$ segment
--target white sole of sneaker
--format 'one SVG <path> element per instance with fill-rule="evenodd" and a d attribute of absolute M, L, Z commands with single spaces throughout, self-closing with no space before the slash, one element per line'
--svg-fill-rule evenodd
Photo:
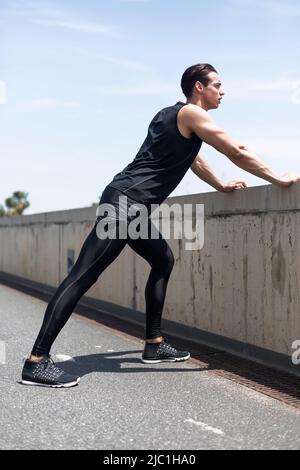
<path fill-rule="evenodd" d="M 159 360 L 143 359 L 142 357 L 141 361 L 144 363 L 149 364 L 154 364 L 164 362 L 180 362 L 188 360 L 190 358 L 190 354 L 187 355 L 187 356 L 181 358 L 163 359 Z"/>
<path fill-rule="evenodd" d="M 51 385 L 49 384 L 44 384 L 22 380 L 21 383 L 25 385 L 29 385 L 34 386 L 32 385 L 38 386 L 54 388 L 67 388 L 75 386 L 79 383 L 80 379 L 79 377 L 76 381 L 71 382 L 64 384 Z"/>

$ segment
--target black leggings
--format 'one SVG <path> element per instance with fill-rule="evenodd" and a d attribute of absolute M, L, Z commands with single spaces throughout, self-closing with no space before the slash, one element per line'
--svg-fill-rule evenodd
<path fill-rule="evenodd" d="M 160 233 L 156 230 L 160 238 L 140 238 L 134 239 L 130 237 L 124 238 L 112 238 L 100 239 L 96 233 L 97 225 L 101 217 L 97 217 L 95 224 L 83 244 L 77 260 L 69 274 L 59 286 L 47 306 L 42 325 L 32 350 L 32 354 L 37 356 L 48 355 L 51 347 L 57 336 L 69 318 L 79 300 L 97 280 L 100 275 L 118 256 L 127 244 L 150 264 L 151 270 L 145 288 L 146 316 L 146 339 L 151 339 L 161 336 L 161 319 L 168 281 L 174 264 L 173 254 L 169 246 Z M 100 203 L 109 203 L 115 205 L 118 197 L 125 194 L 107 185 L 102 195 Z M 153 225 L 149 216 L 147 220 L 150 229 Z M 128 198 L 128 204 L 136 202 Z"/>

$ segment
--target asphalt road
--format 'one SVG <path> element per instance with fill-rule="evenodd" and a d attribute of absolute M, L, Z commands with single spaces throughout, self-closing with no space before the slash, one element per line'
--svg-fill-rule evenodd
<path fill-rule="evenodd" d="M 116 331 L 75 314 L 70 319 L 56 340 L 51 351 L 54 359 L 66 370 L 79 373 L 82 377 L 78 386 L 68 389 L 53 389 L 20 385 L 22 360 L 30 351 L 41 324 L 46 305 L 43 301 L 0 284 L 0 317 L 1 321 L 0 344 L 1 375 L 0 388 L 0 449 L 157 449 L 161 450 L 214 449 L 299 449 L 300 412 L 292 407 L 216 375 L 211 370 L 203 370 L 192 359 L 184 363 L 170 364 L 146 365 L 140 362 L 144 342 L 136 338 Z"/>

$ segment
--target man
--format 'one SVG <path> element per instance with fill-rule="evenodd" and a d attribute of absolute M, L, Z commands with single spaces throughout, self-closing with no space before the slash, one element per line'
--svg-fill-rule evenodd
<path fill-rule="evenodd" d="M 147 222 L 150 234 L 153 227 L 151 219 L 152 204 L 161 204 L 180 182 L 190 167 L 196 175 L 219 191 L 227 192 L 247 186 L 243 180 L 237 180 L 224 184 L 215 176 L 209 166 L 198 152 L 203 141 L 212 146 L 241 168 L 278 186 L 287 187 L 300 180 L 299 176 L 292 173 L 279 177 L 261 160 L 243 145 L 235 141 L 213 123 L 207 111 L 218 108 L 224 95 L 219 76 L 215 68 L 208 64 L 197 64 L 188 68 L 184 73 L 181 80 L 181 88 L 187 99 L 186 103 L 180 102 L 163 109 L 156 114 L 149 125 L 147 136 L 134 160 L 116 176 L 105 189 L 101 197 L 100 206 L 110 204 L 117 210 L 112 221 L 117 235 L 111 238 L 103 238 L 99 236 L 98 230 L 103 220 L 103 215 L 98 216 L 92 230 L 84 242 L 77 260 L 71 271 L 58 288 L 48 304 L 42 325 L 30 356 L 25 362 L 22 374 L 22 383 L 54 387 L 70 387 L 78 384 L 80 378 L 66 373 L 54 364 L 50 356 L 50 349 L 56 337 L 70 316 L 76 304 L 81 297 L 96 281 L 100 275 L 116 258 L 127 244 L 150 264 L 151 269 L 145 290 L 146 312 L 146 335 L 142 361 L 147 364 L 169 361 L 185 361 L 191 356 L 188 351 L 179 351 L 164 340 L 160 332 L 161 319 L 168 281 L 174 264 L 173 254 L 169 246 L 160 233 L 154 238 L 143 238 L 119 237 L 120 219 L 128 226 L 133 217 L 119 204 L 121 196 L 127 196 L 129 203 L 134 206 L 141 203 L 147 208 Z"/>

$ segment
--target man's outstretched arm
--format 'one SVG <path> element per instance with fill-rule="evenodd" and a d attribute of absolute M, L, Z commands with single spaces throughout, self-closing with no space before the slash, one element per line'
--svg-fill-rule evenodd
<path fill-rule="evenodd" d="M 201 108 L 195 105 L 185 107 L 183 118 L 186 126 L 205 142 L 213 147 L 217 150 L 225 155 L 236 165 L 244 170 L 281 187 L 289 186 L 295 182 L 300 181 L 300 176 L 293 173 L 288 173 L 282 176 L 276 175 L 261 159 L 251 152 L 243 145 L 236 142 L 221 129 L 215 125 L 207 112 Z"/>
<path fill-rule="evenodd" d="M 224 184 L 222 182 L 213 172 L 205 160 L 202 155 L 198 154 L 191 166 L 192 171 L 202 180 L 204 181 L 214 188 L 219 191 L 225 192 L 229 192 L 235 189 L 246 187 L 246 183 L 244 181 L 238 180 L 231 181 L 230 183 Z"/>

